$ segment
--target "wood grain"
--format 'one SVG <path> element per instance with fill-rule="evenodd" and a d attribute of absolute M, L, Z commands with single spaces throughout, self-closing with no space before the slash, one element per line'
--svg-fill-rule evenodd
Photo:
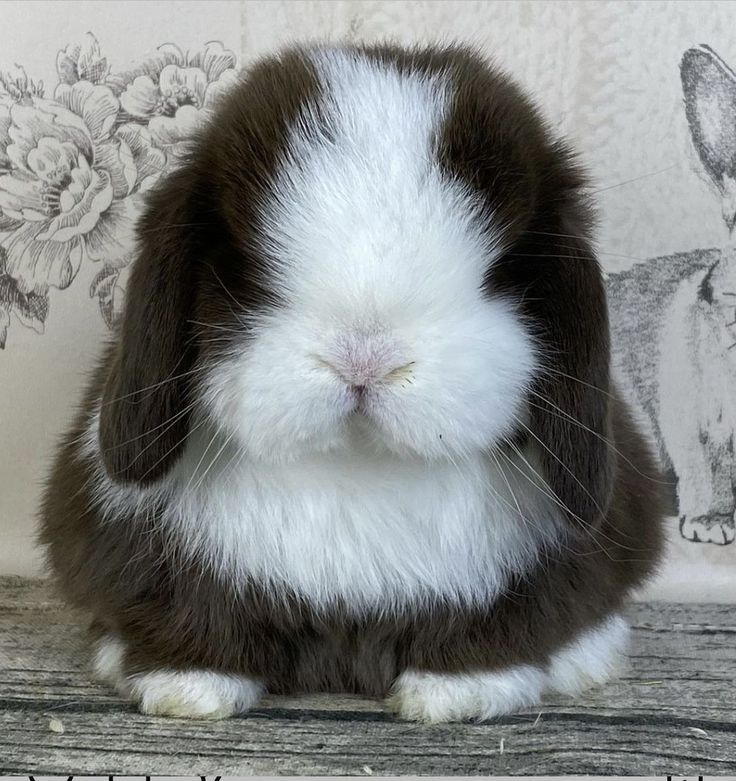
<path fill-rule="evenodd" d="M 49 594 L 43 582 L 4 577 L 0 581 L 0 769 L 4 774 L 84 774 L 371 775 L 563 775 L 723 775 L 736 773 L 736 614 L 732 606 L 637 604 L 627 611 L 635 632 L 629 671 L 618 681 L 577 700 L 550 696 L 539 710 L 483 724 L 427 726 L 402 722 L 384 712 L 381 703 L 352 697 L 267 698 L 249 715 L 217 723 L 145 717 L 87 676 L 88 653 L 73 615 Z"/>

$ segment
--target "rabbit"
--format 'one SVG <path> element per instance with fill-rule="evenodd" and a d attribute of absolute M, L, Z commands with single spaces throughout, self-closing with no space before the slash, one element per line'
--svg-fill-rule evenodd
<path fill-rule="evenodd" d="M 609 330 L 602 274 L 592 248 L 593 210 L 586 196 L 586 178 L 565 142 L 555 138 L 531 101 L 504 73 L 466 46 L 318 45 L 290 47 L 251 66 L 193 140 L 189 157 L 148 195 L 120 326 L 91 377 L 77 418 L 59 446 L 42 501 L 39 535 L 64 598 L 89 616 L 94 673 L 148 714 L 187 718 L 222 718 L 251 709 L 265 693 L 346 692 L 382 699 L 401 718 L 427 722 L 484 719 L 534 706 L 547 691 L 574 694 L 615 674 L 625 653 L 629 629 L 621 612 L 628 594 L 655 571 L 663 544 L 657 460 L 609 378 Z"/>
<path fill-rule="evenodd" d="M 736 460 L 734 454 L 734 429 L 736 425 L 736 323 L 736 249 L 731 238 L 736 218 L 736 74 L 707 45 L 686 51 L 681 66 L 686 113 L 695 149 L 709 181 L 718 194 L 730 242 L 704 269 L 694 269 L 679 285 L 665 316 L 669 327 L 662 332 L 659 388 L 666 389 L 660 400 L 660 428 L 679 482 L 677 487 L 681 534 L 694 541 L 728 544 L 734 542 L 736 503 Z"/>

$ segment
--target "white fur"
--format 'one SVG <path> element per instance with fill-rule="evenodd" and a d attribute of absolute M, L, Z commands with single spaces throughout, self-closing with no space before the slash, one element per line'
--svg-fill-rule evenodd
<path fill-rule="evenodd" d="M 518 665 L 496 672 L 456 674 L 441 674 L 407 670 L 397 678 L 387 706 L 403 718 L 434 723 L 439 722 L 488 719 L 538 704 L 545 691 L 575 695 L 589 687 L 602 684 L 621 670 L 630 634 L 629 627 L 621 616 L 615 615 L 596 627 L 588 630 L 553 655 L 546 670 L 532 665 Z M 95 671 L 99 677 L 114 685 L 123 696 L 137 702 L 142 712 L 152 715 L 192 718 L 223 718 L 250 709 L 265 692 L 260 682 L 246 677 L 198 670 L 184 672 L 164 670 L 129 676 L 124 675 L 122 664 L 124 647 L 119 640 L 108 636 L 98 643 L 94 659 Z"/>
<path fill-rule="evenodd" d="M 474 197 L 440 170 L 433 143 L 448 108 L 448 86 L 440 79 L 404 74 L 339 51 L 314 55 L 327 94 L 320 114 L 330 127 L 329 138 L 313 130 L 320 125 L 308 111 L 295 128 L 270 202 L 262 205 L 263 243 L 281 305 L 254 318 L 242 313 L 250 334 L 207 374 L 200 391 L 205 400 L 176 468 L 153 489 L 116 486 L 99 470 L 96 489 L 100 506 L 111 521 L 130 509 L 144 513 L 155 497 L 167 506 L 160 520 L 192 556 L 205 561 L 226 581 L 237 586 L 250 577 L 281 591 L 289 587 L 320 608 L 341 600 L 358 612 L 371 608 L 390 609 L 424 600 L 487 601 L 503 590 L 509 576 L 533 567 L 541 544 L 556 544 L 563 525 L 555 505 L 533 473 L 535 455 L 529 450 L 509 464 L 504 455 L 489 455 L 497 441 L 525 415 L 521 400 L 536 367 L 532 341 L 513 305 L 483 293 L 484 274 L 500 251 L 501 235 L 482 229 Z M 98 464 L 95 417 L 87 444 Z M 352 385 L 365 388 L 359 399 Z"/>
<path fill-rule="evenodd" d="M 390 709 L 403 718 L 431 723 L 468 720 L 483 720 L 514 712 L 539 702 L 544 688 L 545 674 L 542 669 L 528 665 L 519 665 L 499 672 L 464 674 L 440 674 L 412 671 L 408 671 L 399 676 L 388 704 Z"/>
<path fill-rule="evenodd" d="M 206 399 L 217 420 L 226 421 L 240 445 L 250 456 L 280 464 L 315 452 L 353 449 L 348 423 L 357 406 L 349 385 L 366 385 L 363 411 L 375 440 L 398 455 L 434 458 L 480 451 L 510 429 L 535 365 L 532 344 L 511 303 L 488 299 L 480 292 L 485 274 L 500 251 L 500 229 L 484 231 L 473 195 L 441 171 L 432 142 L 447 111 L 447 89 L 443 81 L 405 74 L 338 52 L 324 52 L 316 58 L 328 94 L 320 110 L 332 133 L 329 138 L 314 134 L 318 121 L 308 115 L 296 128 L 289 143 L 291 152 L 273 187 L 273 197 L 262 208 L 263 246 L 269 257 L 274 283 L 285 305 L 249 321 L 252 337 L 245 349 L 237 349 L 205 382 Z"/>
<path fill-rule="evenodd" d="M 621 616 L 612 616 L 600 625 L 588 630 L 553 655 L 546 670 L 532 665 L 517 665 L 492 673 L 439 674 L 408 670 L 401 674 L 395 684 L 387 706 L 403 718 L 431 723 L 467 720 L 483 720 L 515 712 L 521 709 L 537 705 L 545 692 L 558 692 L 574 696 L 587 688 L 602 684 L 621 670 L 629 637 L 629 627 Z"/>
<path fill-rule="evenodd" d="M 592 686 L 600 685 L 619 672 L 623 667 L 630 636 L 629 626 L 621 616 L 616 615 L 611 617 L 600 625 L 584 632 L 572 642 L 554 654 L 549 664 L 547 686 L 548 690 L 573 695 Z"/>
<path fill-rule="evenodd" d="M 160 716 L 219 719 L 246 711 L 260 699 L 264 692 L 264 687 L 260 682 L 244 676 L 201 670 L 176 671 L 163 669 L 140 674 L 126 675 L 124 667 L 125 644 L 117 638 L 108 635 L 97 641 L 93 656 L 93 670 L 96 678 L 115 687 L 122 696 L 137 703 L 143 713 Z"/>
<path fill-rule="evenodd" d="M 94 676 L 101 681 L 111 684 L 116 684 L 123 676 L 123 666 L 125 646 L 119 639 L 109 635 L 102 638 L 96 642 L 93 654 L 92 664 Z"/>
<path fill-rule="evenodd" d="M 153 501 L 163 500 L 166 507 L 160 519 L 188 552 L 233 585 L 253 578 L 279 592 L 291 588 L 320 609 L 340 600 L 358 612 L 377 607 L 389 611 L 410 604 L 445 599 L 464 604 L 489 600 L 502 591 L 509 576 L 532 567 L 541 544 L 556 546 L 564 533 L 561 516 L 534 474 L 533 454 L 513 458 L 513 467 L 500 455 L 496 462 L 480 454 L 462 461 L 409 459 L 367 451 L 333 455 L 317 454 L 293 464 L 264 464 L 240 458 L 236 448 L 203 426 L 192 433 L 190 446 L 167 479 L 157 488 L 142 489 L 113 485 L 101 469 L 97 471 L 99 501 L 110 523 L 123 511 L 144 514 Z M 211 455 L 203 460 L 201 455 L 211 441 Z"/>
<path fill-rule="evenodd" d="M 249 710 L 263 695 L 263 686 L 258 682 L 245 677 L 209 671 L 174 671 L 160 670 L 127 677 L 119 688 L 124 695 L 136 701 L 144 714 L 152 715 L 185 718 L 221 719 Z"/>

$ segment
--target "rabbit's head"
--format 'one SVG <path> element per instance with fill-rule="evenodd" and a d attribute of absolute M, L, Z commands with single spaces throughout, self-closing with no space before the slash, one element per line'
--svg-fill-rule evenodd
<path fill-rule="evenodd" d="M 608 395 L 608 326 L 601 274 L 588 244 L 589 213 L 581 193 L 582 179 L 564 146 L 554 140 L 523 93 L 472 53 L 458 48 L 405 51 L 388 47 L 293 50 L 255 65 L 226 99 L 193 148 L 192 157 L 156 189 L 139 228 L 140 252 L 132 273 L 120 338 L 102 401 L 100 435 L 106 467 L 114 480 L 144 484 L 162 478 L 181 452 L 195 419 L 208 418 L 250 459 L 274 463 L 357 449 L 394 458 L 456 460 L 522 440 L 533 443 L 552 491 L 571 516 L 590 522 L 607 507 L 611 482 Z"/>

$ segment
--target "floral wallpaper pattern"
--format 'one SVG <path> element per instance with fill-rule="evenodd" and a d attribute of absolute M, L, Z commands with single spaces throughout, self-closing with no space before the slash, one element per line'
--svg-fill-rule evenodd
<path fill-rule="evenodd" d="M 55 293 L 72 285 L 82 264 L 91 263 L 99 266 L 88 294 L 98 299 L 100 314 L 110 328 L 121 310 L 121 276 L 134 254 L 133 224 L 141 208 L 141 197 L 165 171 L 170 170 L 185 153 L 187 141 L 228 85 L 236 78 L 236 55 L 217 41 L 206 43 L 199 50 L 184 52 L 174 44 L 164 44 L 127 71 L 113 70 L 92 32 L 82 40 L 68 45 L 56 55 L 57 84 L 51 89 L 33 80 L 22 66 L 0 74 L 0 349 L 5 347 L 12 326 L 21 325 L 42 333 Z"/>

